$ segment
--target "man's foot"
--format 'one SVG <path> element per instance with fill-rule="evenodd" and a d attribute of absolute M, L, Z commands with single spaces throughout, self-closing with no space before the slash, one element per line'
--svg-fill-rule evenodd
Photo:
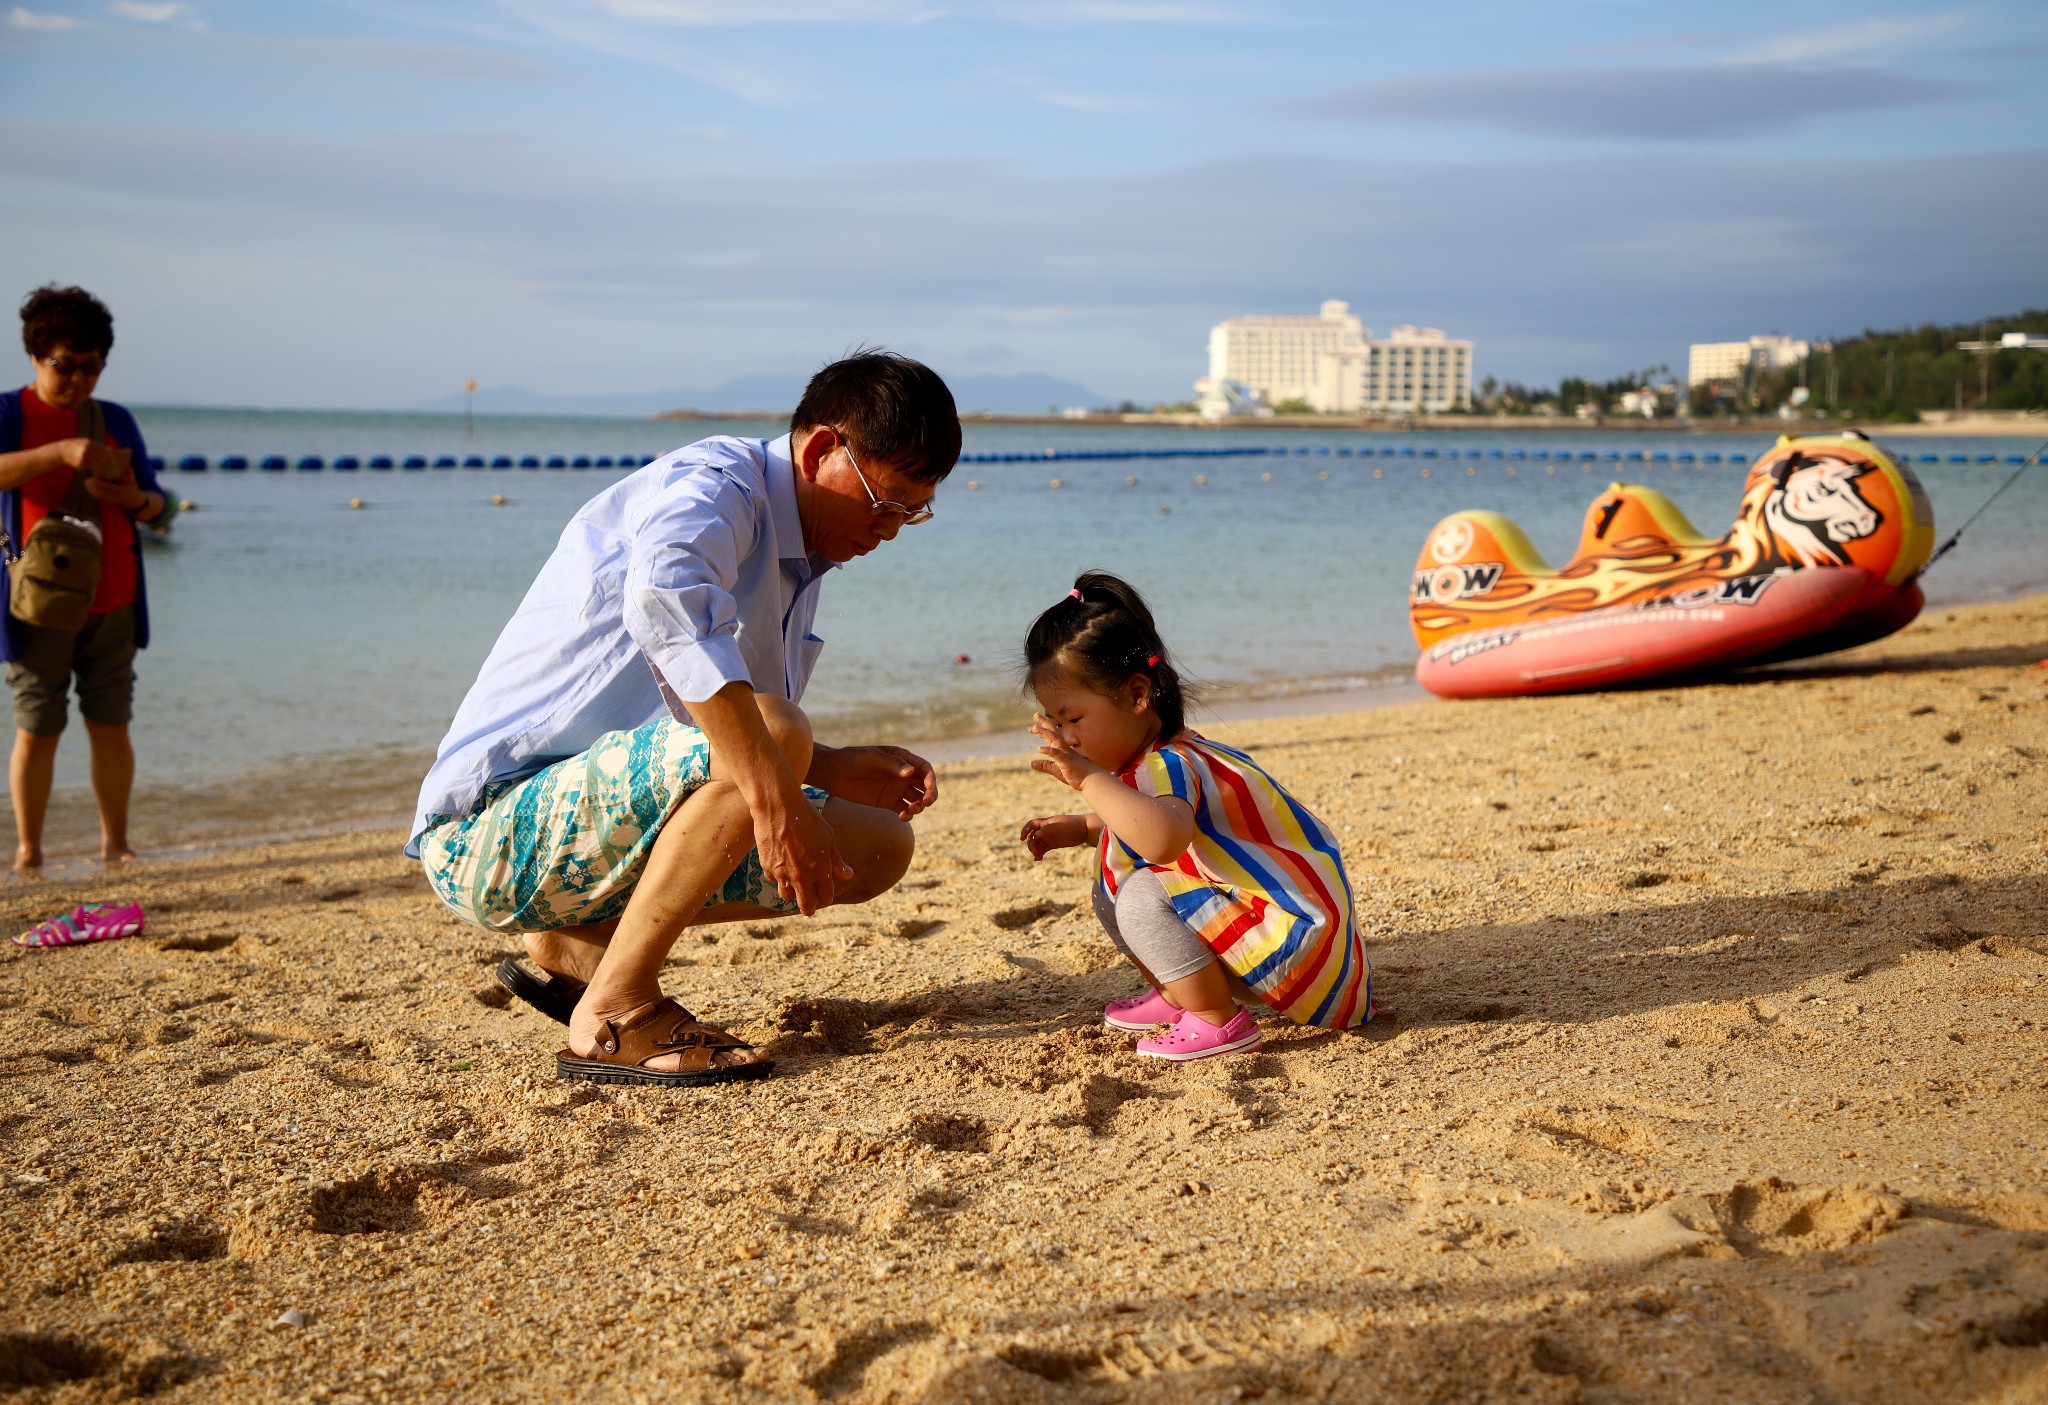
<path fill-rule="evenodd" d="M 531 961 L 546 974 L 577 985 L 587 985 L 594 976 L 603 957 L 609 939 L 617 924 L 613 922 L 528 933 L 524 935 L 524 946 Z"/>
<path fill-rule="evenodd" d="M 557 1055 L 557 1076 L 604 1083 L 633 1083 L 681 1086 L 715 1083 L 765 1076 L 774 1066 L 759 1051 L 725 1031 L 699 1023 L 686 1009 L 667 997 L 644 1003 L 622 1014 L 600 1015 L 586 996 L 571 1023 L 568 1046 Z"/>

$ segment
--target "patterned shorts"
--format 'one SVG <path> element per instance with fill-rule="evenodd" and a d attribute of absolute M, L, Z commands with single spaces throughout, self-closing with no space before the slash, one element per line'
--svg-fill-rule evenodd
<path fill-rule="evenodd" d="M 709 743 L 700 729 L 664 717 L 634 730 L 608 733 L 583 754 L 555 764 L 528 778 L 488 786 L 472 814 L 442 821 L 421 834 L 419 845 L 426 876 L 444 904 L 467 921 L 500 932 L 538 931 L 609 921 L 624 912 L 662 823 L 710 776 Z M 747 856 L 705 904 L 745 903 L 779 912 L 797 912 L 766 878 L 757 849 Z M 807 785 L 803 793 L 821 810 L 827 794 Z"/>

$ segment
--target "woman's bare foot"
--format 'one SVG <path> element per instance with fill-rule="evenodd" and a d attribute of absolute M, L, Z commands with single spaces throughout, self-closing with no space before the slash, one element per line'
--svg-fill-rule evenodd
<path fill-rule="evenodd" d="M 137 857 L 136 851 L 124 842 L 118 845 L 104 846 L 101 856 L 102 862 L 109 865 L 125 864 L 134 861 Z"/>
<path fill-rule="evenodd" d="M 13 867 L 16 872 L 26 872 L 39 869 L 44 861 L 42 852 L 38 846 L 18 845 L 14 860 Z"/>

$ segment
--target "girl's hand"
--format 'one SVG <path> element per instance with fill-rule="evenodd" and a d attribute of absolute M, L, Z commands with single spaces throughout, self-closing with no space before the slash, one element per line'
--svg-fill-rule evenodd
<path fill-rule="evenodd" d="M 1097 773 L 1106 773 L 1105 769 L 1065 745 L 1052 721 L 1043 714 L 1037 714 L 1030 729 L 1044 744 L 1039 749 L 1042 759 L 1033 761 L 1031 769 L 1053 777 L 1077 791 L 1088 776 Z"/>
<path fill-rule="evenodd" d="M 1087 817 L 1078 813 L 1033 818 L 1026 822 L 1019 836 L 1036 862 L 1042 860 L 1046 853 L 1060 848 L 1086 846 L 1090 841 Z"/>

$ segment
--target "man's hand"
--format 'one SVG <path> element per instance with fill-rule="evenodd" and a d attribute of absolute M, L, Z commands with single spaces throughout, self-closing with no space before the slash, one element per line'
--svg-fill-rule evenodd
<path fill-rule="evenodd" d="M 1030 729 L 1044 744 L 1039 749 L 1042 759 L 1032 761 L 1032 769 L 1052 777 L 1078 791 L 1088 776 L 1099 773 L 1107 774 L 1105 769 L 1065 745 L 1053 723 L 1044 714 L 1037 714 Z"/>
<path fill-rule="evenodd" d="M 1024 824 L 1020 837 L 1035 861 L 1042 860 L 1046 853 L 1063 848 L 1084 846 L 1090 842 L 1088 817 L 1079 813 L 1035 817 Z"/>
<path fill-rule="evenodd" d="M 906 821 L 933 805 L 939 790 L 932 764 L 904 748 L 893 746 L 858 746 L 842 748 L 815 748 L 808 781 L 835 796 L 856 803 L 891 811 Z"/>
<path fill-rule="evenodd" d="M 132 480 L 131 451 L 113 448 L 102 442 L 80 437 L 61 441 L 58 451 L 62 462 L 76 471 L 84 471 L 96 481 Z"/>
<path fill-rule="evenodd" d="M 839 853 L 832 830 L 798 791 L 795 805 L 770 801 L 754 812 L 755 843 L 765 874 L 785 901 L 794 901 L 805 917 L 832 903 L 838 883 L 850 881 L 856 874 Z"/>

